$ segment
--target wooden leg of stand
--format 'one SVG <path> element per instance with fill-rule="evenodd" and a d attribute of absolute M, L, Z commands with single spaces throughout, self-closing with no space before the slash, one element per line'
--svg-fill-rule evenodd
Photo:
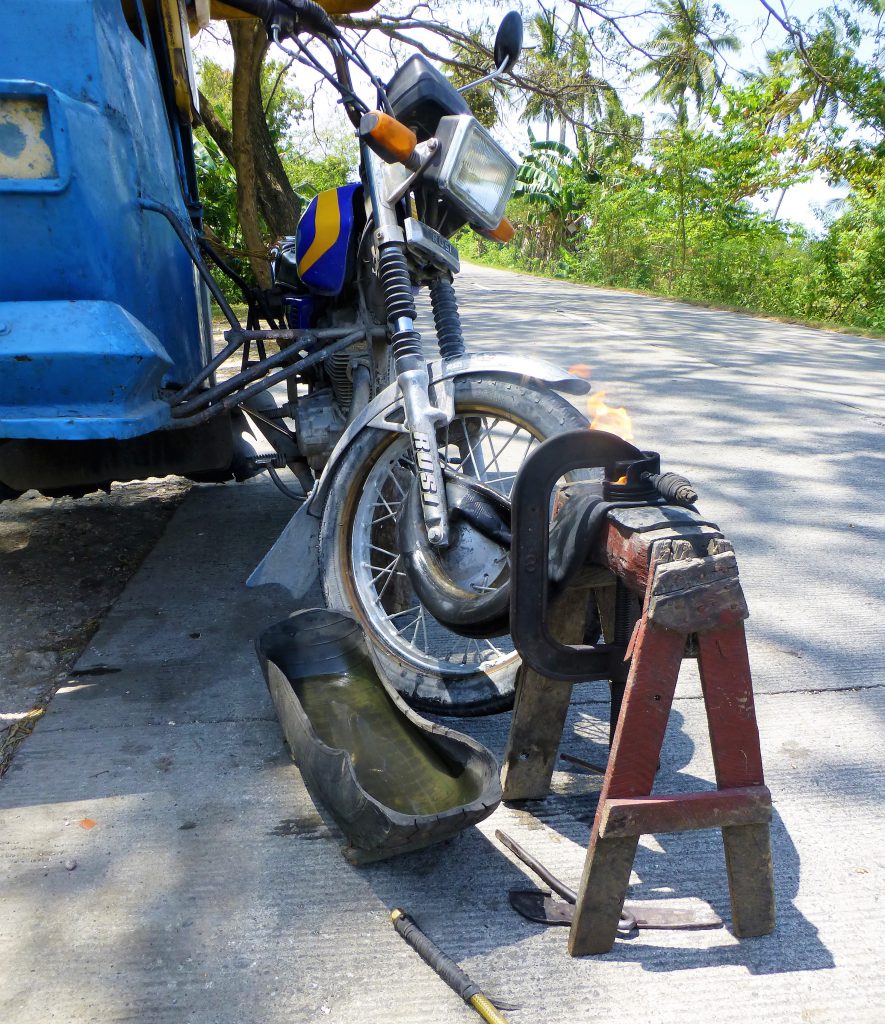
<path fill-rule="evenodd" d="M 743 623 L 699 636 L 699 667 L 707 714 L 717 783 L 720 789 L 759 786 L 764 784 L 760 744 Z M 723 827 L 722 832 L 732 908 L 732 927 L 738 938 L 768 934 L 775 927 L 775 897 L 769 826 L 764 824 Z"/>
<path fill-rule="evenodd" d="M 526 666 L 519 668 L 513 717 L 505 751 L 501 778 L 504 801 L 544 799 L 548 794 L 572 694 L 572 683 L 547 679 Z M 579 644 L 583 642 L 589 594 L 586 587 L 576 586 L 570 588 L 551 609 L 551 633 L 564 644 Z"/>
<path fill-rule="evenodd" d="M 645 796 L 651 793 L 685 645 L 684 634 L 661 629 L 645 620 L 640 625 L 624 699 L 593 828 L 569 939 L 569 951 L 573 957 L 606 952 L 613 946 L 639 837 L 603 839 L 598 836 L 606 800 Z"/>
<path fill-rule="evenodd" d="M 774 883 L 769 824 L 755 824 L 739 826 L 723 827 L 722 833 L 732 910 L 732 930 L 737 937 L 750 937 L 768 934 L 775 928 L 775 912 Z"/>

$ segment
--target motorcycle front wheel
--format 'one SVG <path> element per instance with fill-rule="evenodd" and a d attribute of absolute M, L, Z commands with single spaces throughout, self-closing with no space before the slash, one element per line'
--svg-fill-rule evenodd
<path fill-rule="evenodd" d="M 356 438 L 336 472 L 321 523 L 319 545 L 320 577 L 329 607 L 348 610 L 360 620 L 382 670 L 412 707 L 445 715 L 481 715 L 512 708 L 519 658 L 508 635 L 482 639 L 461 637 L 436 621 L 415 595 L 397 552 L 396 519 L 414 476 L 409 435 L 369 427 Z M 455 384 L 455 418 L 440 438 L 440 452 L 452 468 L 509 495 L 521 463 L 536 446 L 557 433 L 588 427 L 587 420 L 566 399 L 540 383 L 521 384 L 511 379 L 483 375 L 459 378 Z M 452 544 L 443 556 L 448 573 L 463 586 L 480 591 L 499 584 L 508 574 L 508 553 L 495 542 L 462 526 L 453 526 Z"/>

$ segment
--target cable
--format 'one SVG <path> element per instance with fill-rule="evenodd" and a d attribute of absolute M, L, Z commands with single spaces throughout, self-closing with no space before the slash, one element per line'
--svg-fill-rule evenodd
<path fill-rule="evenodd" d="M 268 465 L 267 471 L 273 483 L 285 496 L 302 504 L 307 500 L 307 495 L 297 493 L 287 486 L 282 480 L 274 467 Z"/>
<path fill-rule="evenodd" d="M 285 53 L 301 63 L 313 68 L 337 90 L 346 104 L 351 104 L 358 110 L 364 113 L 369 111 L 368 106 L 351 90 L 342 85 L 333 73 L 329 72 L 297 37 L 293 37 L 292 41 L 301 52 L 302 56 L 300 56 L 284 46 L 275 32 L 274 41 L 279 48 Z"/>
<path fill-rule="evenodd" d="M 355 45 L 342 33 L 339 38 L 339 43 L 349 51 L 351 60 L 369 79 L 372 85 L 376 88 L 379 104 L 385 108 L 387 113 L 394 114 L 386 93 L 386 89 L 381 81 L 357 51 Z"/>

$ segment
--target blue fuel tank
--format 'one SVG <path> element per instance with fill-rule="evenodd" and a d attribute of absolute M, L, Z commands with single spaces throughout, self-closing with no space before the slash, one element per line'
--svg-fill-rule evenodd
<path fill-rule="evenodd" d="M 204 291 L 191 261 L 167 220 L 139 206 L 145 196 L 169 207 L 188 231 L 193 231 L 189 208 L 196 209 L 189 155 L 190 126 L 178 117 L 163 84 L 169 73 L 161 35 L 152 37 L 141 1 L 106 0 L 4 0 L 0 8 L 0 438 L 67 440 L 135 437 L 164 427 L 171 417 L 161 389 L 187 383 L 205 362 L 210 328 Z"/>

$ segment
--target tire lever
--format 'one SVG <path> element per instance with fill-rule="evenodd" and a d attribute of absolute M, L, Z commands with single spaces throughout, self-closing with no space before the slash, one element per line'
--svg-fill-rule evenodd
<path fill-rule="evenodd" d="M 557 878 L 543 865 L 511 837 L 499 829 L 495 833 L 496 838 L 568 904 L 573 908 L 577 902 L 577 894 Z M 530 895 L 539 903 L 538 914 L 543 913 L 545 900 L 550 899 L 542 894 L 526 894 L 524 890 L 512 890 L 510 894 L 511 905 L 524 916 L 528 916 L 524 911 L 526 898 Z M 561 924 L 569 924 L 572 915 L 563 908 L 558 913 L 554 904 L 553 913 L 543 917 L 534 915 L 528 918 L 542 923 Z M 622 933 L 629 933 L 637 928 L 636 918 L 628 911 L 622 910 L 617 930 Z"/>
<path fill-rule="evenodd" d="M 495 1002 L 481 991 L 479 986 L 446 954 L 425 934 L 411 917 L 403 910 L 397 908 L 390 912 L 390 919 L 395 929 L 402 937 L 440 977 L 454 991 L 489 1024 L 507 1024 L 506 1018 L 499 1012 L 499 1008 L 505 1008 L 504 1002 Z"/>

